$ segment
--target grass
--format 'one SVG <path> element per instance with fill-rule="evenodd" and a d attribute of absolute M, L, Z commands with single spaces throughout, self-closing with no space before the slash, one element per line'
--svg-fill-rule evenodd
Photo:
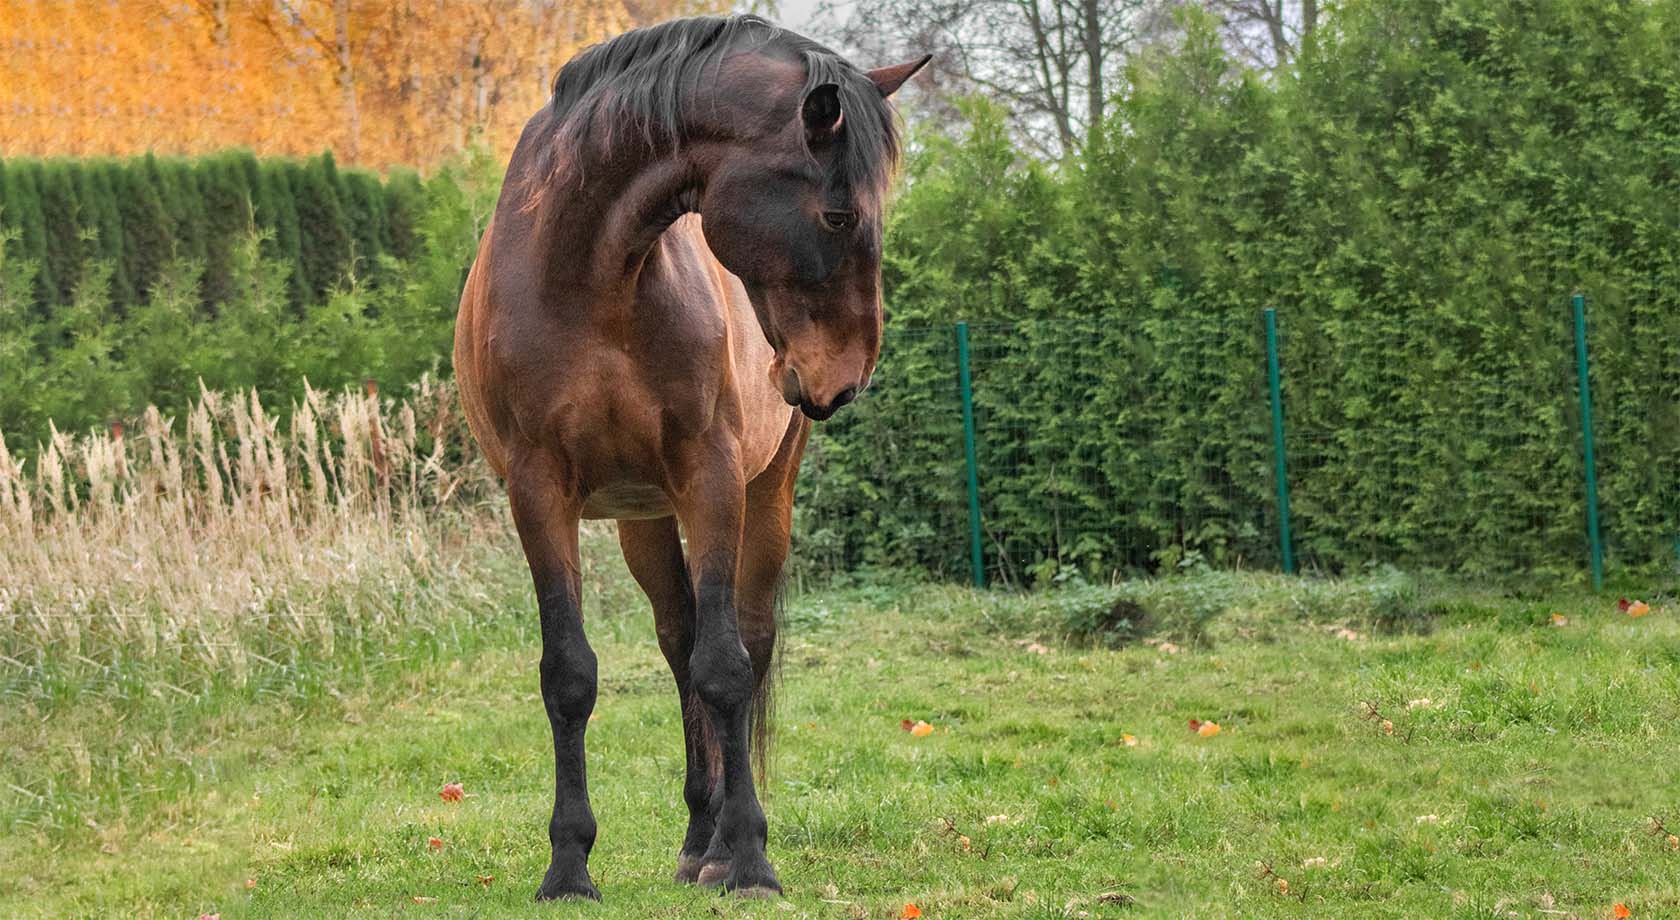
<path fill-rule="evenodd" d="M 1523 601 L 1449 593 L 1427 601 L 1427 632 L 1383 633 L 1370 613 L 1334 602 L 1369 590 L 1263 576 L 1202 576 L 1175 583 L 1192 599 L 1217 592 L 1227 599 L 1181 643 L 1168 628 L 1112 648 L 1065 638 L 1077 591 L 1022 598 L 942 587 L 885 585 L 803 597 L 790 607 L 774 770 L 766 793 L 771 853 L 789 893 L 781 903 L 738 903 L 669 882 L 684 820 L 677 702 L 643 611 L 601 534 L 591 539 L 592 581 L 606 586 L 588 617 L 602 672 L 601 700 L 589 740 L 592 792 L 601 832 L 591 863 L 604 905 L 528 903 L 546 861 L 545 825 L 551 776 L 546 725 L 536 693 L 534 628 L 515 610 L 479 634 L 324 655 L 243 685 L 83 690 L 76 701 L 14 690 L 0 742 L 25 756 L 6 760 L 0 916 L 491 916 L 895 916 L 910 902 L 930 917 L 1602 917 L 1619 901 L 1640 917 L 1680 916 L 1680 859 L 1666 835 L 1680 829 L 1680 621 L 1672 602 L 1637 620 L 1585 595 Z M 486 594 L 523 609 L 517 563 L 483 567 Z M 436 794 L 444 782 L 462 781 L 469 798 L 448 804 Z M 1188 718 L 1218 721 L 1213 738 L 1188 731 Z M 900 729 L 907 717 L 936 726 L 924 739 Z M 1161 602 L 1172 581 L 1131 593 Z"/>
<path fill-rule="evenodd" d="M 552 760 L 535 674 L 539 651 L 529 582 L 493 483 L 465 445 L 451 393 L 426 382 L 398 401 L 310 392 L 283 428 L 252 395 L 203 397 L 178 432 L 154 412 L 132 437 L 57 435 L 25 462 L 0 452 L 0 865 L 0 917 L 689 916 L 897 917 L 912 902 L 928 917 L 1603 917 L 1619 902 L 1641 919 L 1680 913 L 1680 604 L 1660 592 L 1639 619 L 1587 594 L 1466 590 L 1383 572 L 1343 582 L 1222 572 L 1021 596 L 873 579 L 796 598 L 787 610 L 779 746 L 764 794 L 785 900 L 746 904 L 668 882 L 684 821 L 678 706 L 645 609 L 604 528 L 585 530 L 585 609 L 603 680 L 588 756 L 600 836 L 591 864 L 606 903 L 534 906 L 528 901 L 544 867 Z M 469 794 L 457 804 L 436 795 L 454 780 Z M 934 725 L 925 738 L 901 730 L 906 718 Z M 1189 719 L 1217 722 L 1218 735 L 1192 733 Z"/>

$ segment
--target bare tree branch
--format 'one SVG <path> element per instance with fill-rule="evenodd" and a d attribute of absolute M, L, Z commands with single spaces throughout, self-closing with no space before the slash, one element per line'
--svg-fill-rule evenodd
<path fill-rule="evenodd" d="M 1160 11 L 1176 0 L 860 0 L 848 5 L 843 23 L 830 36 L 864 59 L 892 60 L 933 52 L 936 61 L 924 85 L 924 114 L 936 119 L 955 118 L 955 98 L 979 91 L 1012 105 L 1012 126 L 1019 137 L 1059 158 L 1078 151 L 1088 133 L 1102 123 L 1108 100 L 1123 89 L 1124 61 L 1145 42 Z"/>

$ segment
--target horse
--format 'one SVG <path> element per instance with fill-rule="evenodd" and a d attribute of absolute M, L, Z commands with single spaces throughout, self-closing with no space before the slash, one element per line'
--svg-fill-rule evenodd
<path fill-rule="evenodd" d="M 540 691 L 552 733 L 556 788 L 549 826 L 550 862 L 535 897 L 600 899 L 586 865 L 597 831 L 586 788 L 584 735 L 597 697 L 597 666 L 580 611 L 579 526 L 581 519 L 616 519 L 622 556 L 653 609 L 658 644 L 671 669 L 682 709 L 688 825 L 677 856 L 676 879 L 750 896 L 779 895 L 781 884 L 766 854 L 767 823 L 753 783 L 768 744 L 778 588 L 789 549 L 795 478 L 810 429 L 866 390 L 878 358 L 883 322 L 881 287 L 882 211 L 900 149 L 890 98 L 929 58 L 864 72 L 814 41 L 751 16 L 686 18 L 628 32 L 580 53 L 558 72 L 550 101 L 525 125 L 465 285 L 457 318 L 453 365 L 470 430 L 503 485 L 533 581 L 541 630 Z"/>

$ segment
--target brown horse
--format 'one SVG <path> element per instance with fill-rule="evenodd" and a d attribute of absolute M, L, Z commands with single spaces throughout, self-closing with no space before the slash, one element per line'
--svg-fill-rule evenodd
<path fill-rule="evenodd" d="M 673 672 L 683 708 L 688 824 L 676 877 L 751 895 L 780 892 L 765 850 L 767 823 L 753 787 L 752 753 L 762 758 L 776 629 L 775 599 L 789 542 L 795 476 L 812 420 L 825 419 L 868 386 L 879 351 L 881 209 L 898 149 L 889 96 L 927 61 L 863 72 L 811 41 L 752 17 L 684 19 L 628 33 L 578 55 L 556 78 L 552 101 L 529 121 L 511 158 L 502 194 L 467 281 L 459 314 L 453 359 L 471 429 L 505 486 L 535 585 L 542 631 L 541 692 L 552 729 L 556 774 L 549 866 L 536 897 L 599 897 L 585 865 L 597 831 L 586 789 L 584 734 L 597 694 L 597 660 L 585 637 L 579 602 L 579 519 L 617 519 L 624 558 L 653 605 L 659 644 Z"/>

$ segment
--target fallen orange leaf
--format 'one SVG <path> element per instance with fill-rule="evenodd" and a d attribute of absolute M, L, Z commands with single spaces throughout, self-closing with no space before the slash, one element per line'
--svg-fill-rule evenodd
<path fill-rule="evenodd" d="M 1212 737 L 1218 735 L 1222 730 L 1221 726 L 1216 722 L 1209 721 L 1202 722 L 1196 730 L 1197 734 L 1202 737 Z"/>
<path fill-rule="evenodd" d="M 1130 747 L 1134 747 L 1138 745 L 1138 740 L 1135 736 L 1128 733 L 1123 733 L 1121 739 L 1124 745 Z"/>
<path fill-rule="evenodd" d="M 1673 834 L 1669 834 L 1666 839 L 1666 843 L 1671 851 L 1680 851 L 1680 836 Z"/>
<path fill-rule="evenodd" d="M 254 889 L 257 885 L 256 880 L 248 878 L 245 882 L 245 887 L 247 890 Z"/>
<path fill-rule="evenodd" d="M 933 727 L 928 722 L 917 720 L 909 730 L 910 734 L 915 737 L 925 737 L 933 732 Z"/>
<path fill-rule="evenodd" d="M 1650 613 L 1650 606 L 1642 600 L 1631 603 L 1626 611 L 1630 617 L 1641 617 Z"/>
<path fill-rule="evenodd" d="M 445 801 L 453 802 L 460 801 L 464 798 L 464 790 L 462 784 L 458 783 L 446 783 L 439 793 L 440 797 Z"/>
<path fill-rule="evenodd" d="M 429 849 L 436 851 L 441 850 L 443 846 L 443 841 L 439 838 L 434 836 L 428 838 L 427 843 Z"/>
<path fill-rule="evenodd" d="M 1625 904 L 1618 902 L 1613 905 L 1612 912 L 1612 916 L 1618 920 L 1623 920 L 1632 916 L 1632 912 Z"/>
<path fill-rule="evenodd" d="M 1569 621 L 1567 617 L 1560 613 L 1551 613 L 1550 622 L 1555 627 L 1563 627 L 1568 625 Z"/>
<path fill-rule="evenodd" d="M 901 912 L 900 917 L 904 920 L 915 920 L 922 916 L 922 911 L 913 903 L 906 903 Z"/>

